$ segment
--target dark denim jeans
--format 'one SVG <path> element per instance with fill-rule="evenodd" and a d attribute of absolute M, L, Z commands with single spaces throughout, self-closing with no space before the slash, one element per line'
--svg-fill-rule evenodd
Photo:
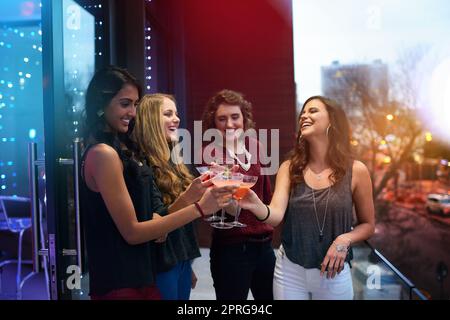
<path fill-rule="evenodd" d="M 246 300 L 250 289 L 255 300 L 273 300 L 273 278 L 275 262 L 275 257 L 274 252 L 271 246 L 271 240 L 264 242 L 247 242 L 235 244 L 217 244 L 213 243 L 210 252 L 210 266 L 217 300 Z"/>
<path fill-rule="evenodd" d="M 173 267 L 169 270 L 165 272 L 157 273 L 156 278 L 156 284 L 161 293 L 162 300 L 189 300 L 191 291 L 192 277 L 191 259 L 186 261 L 182 261 L 178 263 Z"/>

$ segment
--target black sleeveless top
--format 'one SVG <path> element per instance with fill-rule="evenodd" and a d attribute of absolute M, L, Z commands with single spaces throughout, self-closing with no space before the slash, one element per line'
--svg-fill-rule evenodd
<path fill-rule="evenodd" d="M 100 193 L 90 190 L 83 179 L 81 179 L 81 196 L 83 223 L 85 229 L 87 254 L 89 271 L 90 295 L 103 295 L 113 290 L 123 288 L 137 288 L 152 285 L 155 281 L 155 261 L 154 242 L 152 241 L 136 245 L 129 245 L 121 235 L 108 211 Z M 145 163 L 137 161 L 116 148 L 123 163 L 123 173 L 126 185 L 132 201 L 139 222 L 151 220 L 155 211 L 165 215 L 166 209 L 162 203 L 162 196 L 153 182 L 153 176 L 151 168 Z M 82 176 L 84 173 L 84 160 L 92 145 L 85 150 L 82 160 Z"/>
<path fill-rule="evenodd" d="M 340 181 L 328 188 L 314 190 L 314 194 L 316 202 L 317 218 L 314 207 L 313 191 L 304 181 L 296 185 L 290 194 L 288 206 L 284 218 L 284 222 L 282 234 L 282 244 L 288 258 L 293 262 L 305 268 L 319 268 L 330 246 L 337 236 L 352 231 L 353 213 L 353 205 L 351 184 L 352 178 L 352 167 L 350 166 L 345 175 Z M 321 229 L 323 223 L 323 237 L 321 242 L 317 219 Z M 352 258 L 352 250 L 350 249 L 345 261 L 349 262 Z M 324 220 L 327 197 L 329 197 L 326 219 Z"/>
<path fill-rule="evenodd" d="M 194 222 L 191 222 L 169 233 L 165 241 L 161 243 L 156 243 L 157 268 L 157 272 L 166 272 L 168 271 L 179 263 L 192 260 L 201 256 L 200 252 Z M 194 167 L 186 163 L 186 166 L 192 175 L 196 177 L 200 175 L 198 173 L 194 168 Z"/>

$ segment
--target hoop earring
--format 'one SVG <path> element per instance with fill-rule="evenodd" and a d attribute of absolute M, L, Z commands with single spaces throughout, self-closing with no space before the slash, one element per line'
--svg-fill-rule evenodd
<path fill-rule="evenodd" d="M 326 130 L 326 136 L 329 137 L 329 131 L 331 127 L 331 125 L 329 125 Z"/>

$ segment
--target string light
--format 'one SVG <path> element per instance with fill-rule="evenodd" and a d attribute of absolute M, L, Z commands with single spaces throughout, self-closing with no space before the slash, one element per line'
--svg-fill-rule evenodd
<path fill-rule="evenodd" d="M 42 37 L 41 22 L 36 20 L 36 14 L 31 21 L 11 27 L 10 22 L 1 22 L 0 27 L 0 72 L 0 142 L 1 146 L 0 159 L 0 176 L 1 180 L 0 191 L 10 194 L 15 193 L 22 195 L 28 192 L 27 183 L 28 179 L 26 170 L 16 170 L 26 165 L 26 144 L 29 140 L 29 126 L 39 123 L 41 127 L 33 134 L 38 141 L 43 140 L 43 106 L 38 102 L 42 101 L 42 77 L 34 74 L 42 74 Z M 23 127 L 24 130 L 17 130 L 18 126 Z M 38 16 L 41 9 L 36 8 Z"/>
<path fill-rule="evenodd" d="M 147 23 L 144 29 L 145 52 L 146 59 L 145 60 L 145 87 L 147 91 L 147 92 L 151 92 L 153 83 L 152 82 L 152 65 L 151 67 L 152 61 L 152 42 L 151 44 L 152 36 L 152 29 L 148 22 Z M 152 1 L 147 1 L 148 3 Z"/>
<path fill-rule="evenodd" d="M 35 139 L 36 137 L 36 133 L 37 133 L 35 129 L 30 129 L 29 132 L 29 138 L 31 139 Z"/>
<path fill-rule="evenodd" d="M 43 135 L 43 105 L 36 102 L 42 101 L 42 26 L 40 21 L 36 21 L 36 14 L 32 20 L 18 26 L 12 26 L 7 22 L 0 23 L 0 78 L 0 142 L 2 150 L 0 154 L 0 174 L 1 180 L 0 191 L 6 190 L 10 193 L 15 188 L 14 192 L 21 193 L 21 188 L 26 187 L 27 176 L 25 172 L 19 171 L 18 167 L 23 165 L 24 151 L 24 143 L 31 141 L 38 141 L 38 148 L 42 147 Z M 68 105 L 68 113 L 74 117 L 66 119 L 73 136 L 78 136 L 80 132 L 78 117 L 84 107 L 85 91 L 88 82 L 92 74 L 86 72 L 86 65 L 92 66 L 92 73 L 97 61 L 101 65 L 107 57 L 103 38 L 106 39 L 103 23 L 106 15 L 105 8 L 97 1 L 91 1 L 88 19 L 92 19 L 90 13 L 95 17 L 95 35 L 86 34 L 86 28 L 65 29 L 70 40 L 67 42 L 69 54 L 65 54 L 65 80 L 66 91 L 70 96 L 73 104 Z M 85 39 L 93 39 L 96 37 L 92 52 L 86 50 Z M 24 130 L 16 131 L 16 123 L 19 118 Z M 41 2 L 36 10 L 40 11 Z M 94 61 L 87 61 L 86 56 Z M 82 15 L 83 24 L 86 20 Z M 25 114 L 23 118 L 18 117 Z M 32 125 L 30 119 L 34 120 Z M 151 28 L 145 31 L 150 32 Z"/>

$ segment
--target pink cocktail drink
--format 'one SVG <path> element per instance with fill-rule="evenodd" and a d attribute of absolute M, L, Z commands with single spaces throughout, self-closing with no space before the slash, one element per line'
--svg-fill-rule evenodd
<path fill-rule="evenodd" d="M 242 200 L 248 192 L 250 188 L 254 186 L 256 182 L 242 182 L 240 185 L 240 186 L 235 192 L 233 195 L 233 198 L 237 200 Z"/>

